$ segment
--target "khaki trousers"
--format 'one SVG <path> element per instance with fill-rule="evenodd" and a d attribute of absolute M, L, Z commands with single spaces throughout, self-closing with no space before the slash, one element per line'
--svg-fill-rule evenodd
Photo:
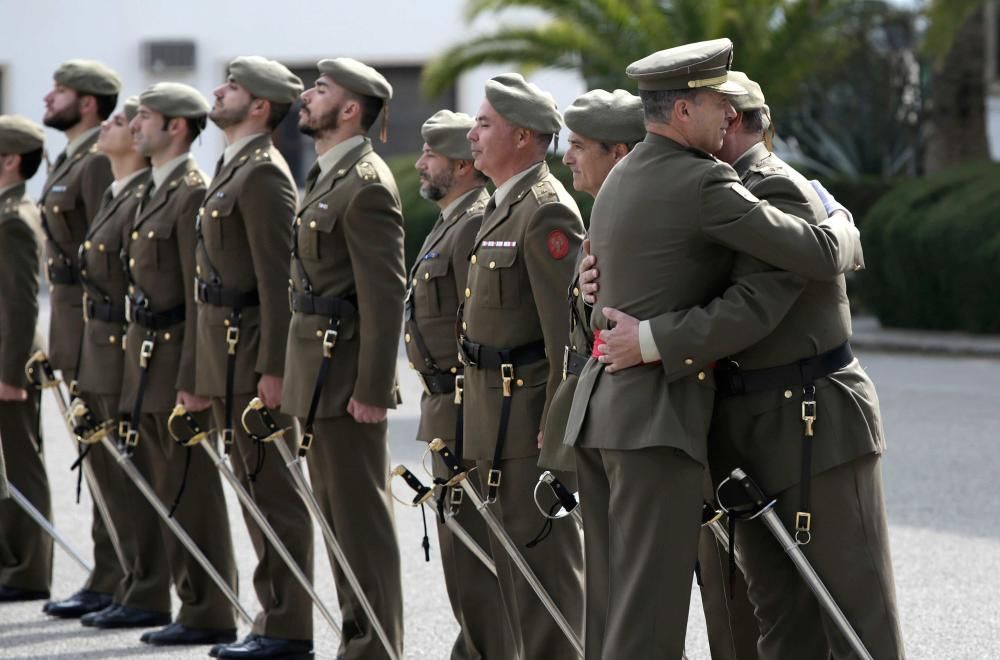
<path fill-rule="evenodd" d="M 704 467 L 679 450 L 662 446 L 635 450 L 577 449 L 577 473 L 580 483 L 582 513 L 584 518 L 587 598 L 586 611 L 585 656 L 587 660 L 654 657 L 675 660 L 682 657 L 698 543 L 703 497 Z"/>
<path fill-rule="evenodd" d="M 171 508 L 184 481 L 185 463 L 190 460 L 184 491 L 173 517 L 191 537 L 222 577 L 236 590 L 237 577 L 227 512 L 218 471 L 203 450 L 197 447 L 186 448 L 178 445 L 167 432 L 168 412 L 141 415 L 139 445 L 147 444 L 150 451 L 149 470 L 144 475 L 167 508 Z M 181 606 L 175 621 L 191 628 L 224 630 L 235 628 L 234 609 L 220 590 L 167 526 L 160 522 L 160 533 L 171 575 Z M 203 428 L 208 428 L 207 413 L 198 413 L 196 417 Z"/>
<path fill-rule="evenodd" d="M 315 437 L 308 458 L 309 473 L 316 498 L 362 587 L 393 646 L 402 658 L 403 619 L 400 559 L 394 521 L 392 500 L 387 487 L 389 465 L 387 423 L 361 424 L 346 416 L 316 420 L 314 425 Z M 382 645 L 348 582 L 330 553 L 329 558 L 335 581 L 342 617 L 343 635 L 338 655 L 345 660 L 373 660 L 387 657 Z"/>
<path fill-rule="evenodd" d="M 313 574 L 313 550 L 312 521 L 304 503 L 294 487 L 293 479 L 276 448 L 267 444 L 259 445 L 248 437 L 240 422 L 240 415 L 253 395 L 234 395 L 233 424 L 235 436 L 229 462 L 234 472 L 304 573 L 311 579 Z M 253 579 L 255 592 L 262 609 L 256 616 L 251 633 L 283 639 L 311 640 L 313 636 L 312 601 L 250 515 L 240 506 L 258 560 Z M 222 429 L 225 421 L 225 399 L 213 398 L 212 407 L 216 428 Z M 292 418 L 272 410 L 275 421 L 283 428 L 292 426 Z M 291 450 L 295 451 L 297 436 L 293 431 L 284 437 Z"/>
<path fill-rule="evenodd" d="M 52 520 L 51 497 L 44 463 L 39 427 L 40 391 L 28 387 L 28 400 L 21 402 L 0 402 L 0 433 L 9 483 L 16 487 L 47 519 Z M 0 501 L 0 585 L 26 590 L 49 591 L 52 577 L 53 541 L 11 498 Z"/>
<path fill-rule="evenodd" d="M 502 477 L 497 503 L 489 505 L 530 566 L 571 626 L 581 635 L 583 624 L 583 546 L 579 527 L 569 520 L 554 521 L 549 537 L 531 549 L 524 546 L 539 533 L 545 521 L 535 506 L 532 494 L 542 469 L 537 466 L 537 456 L 503 460 Z M 490 548 L 496 563 L 502 598 L 513 631 L 518 657 L 527 660 L 547 658 L 575 658 L 575 651 L 495 536 L 490 533 Z M 477 461 L 481 493 L 487 493 L 486 482 L 492 461 Z M 570 472 L 556 474 L 568 488 L 576 490 L 576 478 Z"/>

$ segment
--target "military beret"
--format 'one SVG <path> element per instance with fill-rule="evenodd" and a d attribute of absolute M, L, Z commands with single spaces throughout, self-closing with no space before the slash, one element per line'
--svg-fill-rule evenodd
<path fill-rule="evenodd" d="M 44 142 L 44 131 L 42 127 L 25 117 L 16 115 L 0 115 L 0 154 L 22 154 L 34 151 L 42 147 Z"/>
<path fill-rule="evenodd" d="M 618 89 L 610 93 L 602 89 L 594 89 L 580 96 L 564 112 L 565 123 L 570 130 L 584 137 L 604 142 L 631 144 L 642 140 L 645 135 L 644 115 L 640 98 L 624 90 Z"/>
<path fill-rule="evenodd" d="M 129 122 L 132 121 L 138 112 L 139 100 L 138 96 L 133 95 L 127 98 L 123 104 L 122 111 Z"/>
<path fill-rule="evenodd" d="M 466 135 L 476 122 L 472 117 L 463 113 L 457 113 L 447 110 L 440 110 L 425 121 L 421 128 L 421 134 L 424 140 L 431 150 L 450 159 L 459 160 L 473 160 L 470 143 Z"/>
<path fill-rule="evenodd" d="M 117 94 L 121 87 L 121 80 L 115 72 L 102 63 L 92 60 L 74 59 L 65 62 L 58 67 L 53 76 L 56 83 L 85 94 L 104 95 L 110 95 Z"/>
<path fill-rule="evenodd" d="M 355 93 L 381 99 L 386 102 L 391 100 L 393 91 L 392 87 L 382 74 L 373 68 L 357 60 L 350 58 L 336 58 L 334 59 L 325 59 L 318 62 L 317 66 L 320 73 L 328 76 L 338 84 Z"/>
<path fill-rule="evenodd" d="M 656 52 L 629 65 L 626 70 L 627 75 L 638 82 L 639 89 L 648 91 L 679 90 L 706 88 L 730 95 L 741 95 L 747 93 L 739 85 L 728 81 L 728 74 L 733 58 L 733 44 L 727 37 L 688 44 Z"/>
<path fill-rule="evenodd" d="M 185 84 L 173 82 L 161 82 L 153 85 L 140 94 L 139 103 L 167 117 L 204 118 L 210 110 L 210 106 L 206 99 L 195 89 Z"/>
<path fill-rule="evenodd" d="M 507 73 L 496 76 L 486 83 L 486 98 L 495 110 L 512 124 L 543 134 L 557 134 L 562 126 L 562 119 L 554 98 L 534 84 L 527 82 L 519 73 Z"/>
<path fill-rule="evenodd" d="M 290 104 L 296 101 L 303 90 L 303 84 L 300 78 L 292 73 L 287 67 L 279 62 L 258 56 L 245 56 L 234 59 L 229 65 L 228 71 L 234 80 L 245 88 L 250 94 L 273 102 Z"/>

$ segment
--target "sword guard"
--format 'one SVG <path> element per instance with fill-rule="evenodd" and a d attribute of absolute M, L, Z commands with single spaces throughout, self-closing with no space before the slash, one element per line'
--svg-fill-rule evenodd
<path fill-rule="evenodd" d="M 187 447 L 193 446 L 199 443 L 207 437 L 208 432 L 202 430 L 197 422 L 187 410 L 183 404 L 176 404 L 168 419 L 167 426 L 168 432 L 174 441 L 180 445 Z M 189 433 L 184 439 L 175 430 L 175 423 L 178 419 L 182 420 L 187 425 Z"/>
<path fill-rule="evenodd" d="M 407 506 L 416 507 L 421 505 L 433 497 L 433 489 L 425 486 L 415 474 L 403 465 L 397 465 L 390 474 L 389 486 L 391 492 L 391 487 L 392 477 L 400 476 L 409 487 L 414 490 L 415 494 L 411 502 L 406 502 L 398 498 L 393 495 L 394 499 Z"/>
<path fill-rule="evenodd" d="M 280 428 L 267 408 L 260 399 L 259 397 L 253 397 L 241 414 L 241 424 L 248 435 L 254 440 L 260 442 L 271 442 L 283 436 L 292 427 L 286 428 Z M 267 430 L 267 434 L 263 436 L 255 433 L 250 427 L 250 414 L 255 414 Z"/>
<path fill-rule="evenodd" d="M 441 438 L 435 438 L 428 445 L 429 450 L 437 454 L 443 461 L 451 476 L 445 485 L 452 486 L 458 483 L 467 476 L 467 472 L 445 443 Z"/>

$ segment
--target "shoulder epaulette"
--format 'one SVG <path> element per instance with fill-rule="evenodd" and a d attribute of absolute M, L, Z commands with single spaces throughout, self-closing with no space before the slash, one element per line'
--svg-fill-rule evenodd
<path fill-rule="evenodd" d="M 534 184 L 531 189 L 536 201 L 541 204 L 557 201 L 558 199 L 558 195 L 550 182 L 545 179 Z"/>
<path fill-rule="evenodd" d="M 379 176 L 374 166 L 369 162 L 363 161 L 358 163 L 355 169 L 359 177 L 366 183 L 370 183 L 379 181 Z"/>

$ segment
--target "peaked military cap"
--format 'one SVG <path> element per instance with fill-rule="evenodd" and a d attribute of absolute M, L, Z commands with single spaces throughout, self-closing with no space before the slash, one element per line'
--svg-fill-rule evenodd
<path fill-rule="evenodd" d="M 355 93 L 381 99 L 387 102 L 392 98 L 393 88 L 381 73 L 375 69 L 357 60 L 350 58 L 336 58 L 320 60 L 317 65 L 319 72 L 328 76 L 341 86 Z"/>
<path fill-rule="evenodd" d="M 304 88 L 302 80 L 281 63 L 258 56 L 244 56 L 235 58 L 229 65 L 228 70 L 229 75 L 252 95 L 277 103 L 292 104 L 298 99 Z"/>
<path fill-rule="evenodd" d="M 204 118 L 210 110 L 210 106 L 206 99 L 195 89 L 185 84 L 173 82 L 162 82 L 152 85 L 139 96 L 139 103 L 167 117 Z"/>
<path fill-rule="evenodd" d="M 0 115 L 0 154 L 23 154 L 41 149 L 44 142 L 44 131 L 42 127 L 25 117 L 16 115 Z"/>
<path fill-rule="evenodd" d="M 645 135 L 644 115 L 640 98 L 624 90 L 618 89 L 611 93 L 601 89 L 594 89 L 580 96 L 564 112 L 565 123 L 570 130 L 584 137 L 604 142 L 631 144 L 642 140 Z"/>
<path fill-rule="evenodd" d="M 127 98 L 123 104 L 122 111 L 129 122 L 131 122 L 137 114 L 139 105 L 139 97 L 134 95 Z"/>
<path fill-rule="evenodd" d="M 656 52 L 629 65 L 626 70 L 627 75 L 638 82 L 639 89 L 649 91 L 680 90 L 706 88 L 730 95 L 741 95 L 747 92 L 737 84 L 727 80 L 733 57 L 733 44 L 727 37 L 688 44 Z"/>
<path fill-rule="evenodd" d="M 85 94 L 104 95 L 118 94 L 121 87 L 121 80 L 115 72 L 105 65 L 95 60 L 73 59 L 65 62 L 58 67 L 53 76 L 56 83 Z"/>
<path fill-rule="evenodd" d="M 496 76 L 486 83 L 486 98 L 498 113 L 513 124 L 543 134 L 558 134 L 562 126 L 562 118 L 552 95 L 544 91 L 534 84 L 527 82 L 520 73 L 507 73 Z"/>
<path fill-rule="evenodd" d="M 473 160 L 471 145 L 466 135 L 474 125 L 475 121 L 472 116 L 462 113 L 457 113 L 447 110 L 440 110 L 425 121 L 421 128 L 421 134 L 426 144 L 436 153 L 453 160 Z"/>

